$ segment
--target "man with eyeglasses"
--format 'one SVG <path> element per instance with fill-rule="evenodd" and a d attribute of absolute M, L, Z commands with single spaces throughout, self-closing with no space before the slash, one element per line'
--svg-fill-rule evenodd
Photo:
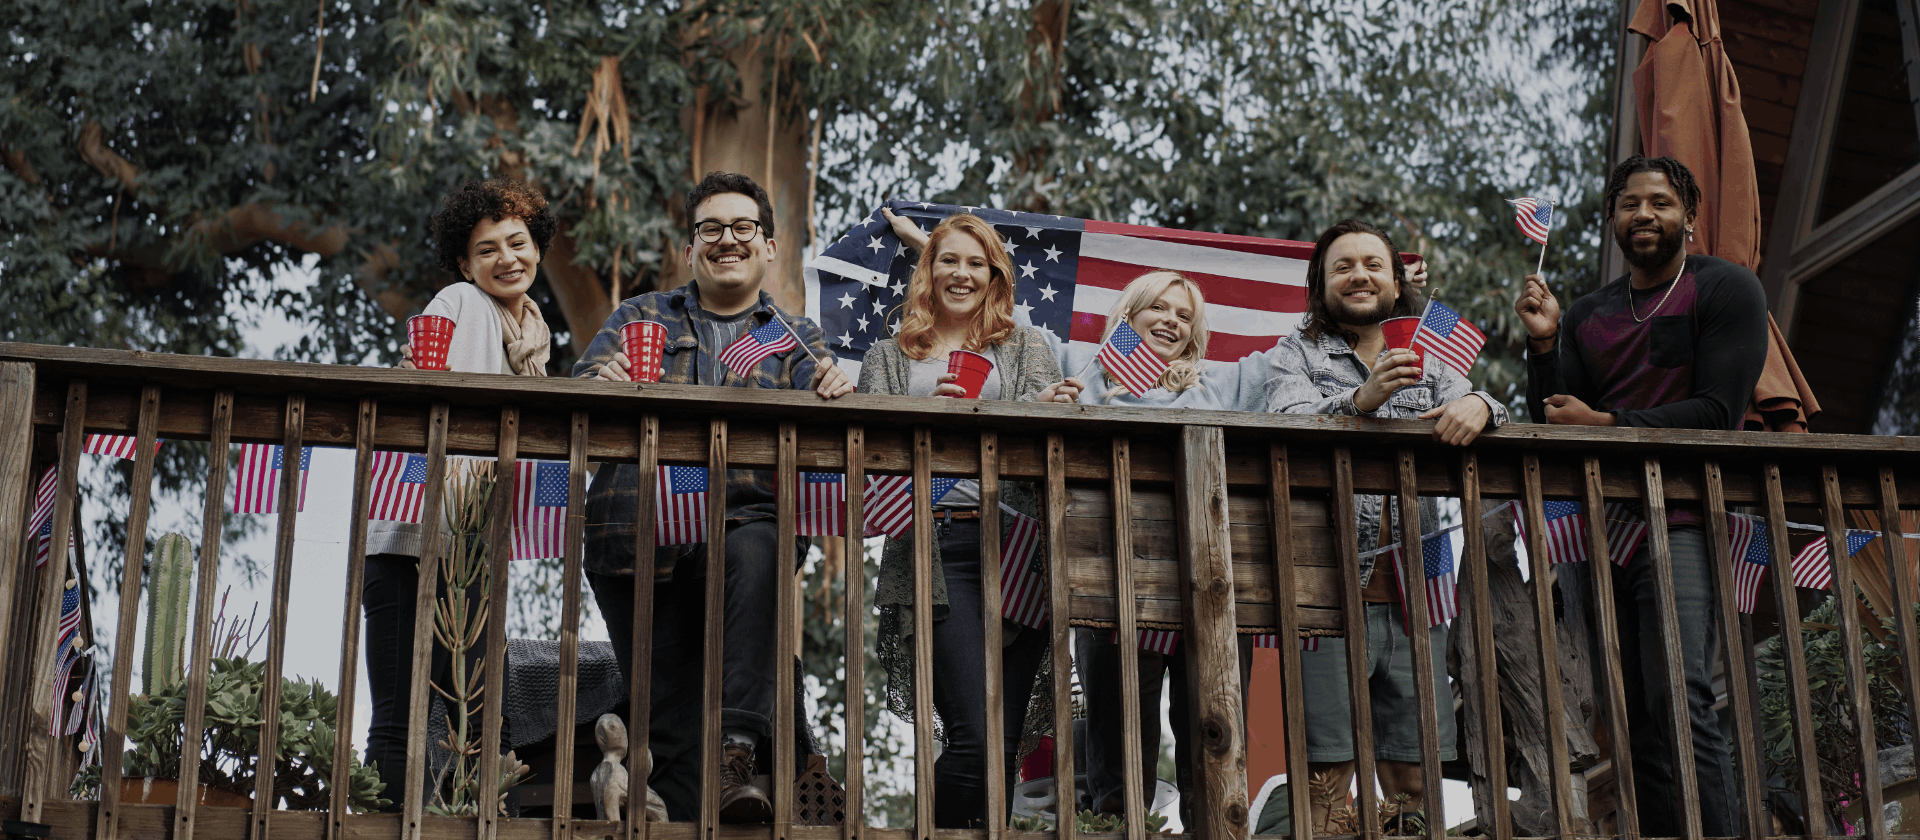
<path fill-rule="evenodd" d="M 720 755 L 720 819 L 729 823 L 765 823 L 772 818 L 769 796 L 752 783 L 758 756 L 768 756 L 774 715 L 793 711 L 774 709 L 777 646 L 776 595 L 803 556 L 804 544 L 776 545 L 774 474 L 760 470 L 728 470 L 725 482 L 727 530 L 720 745 L 701 743 L 706 544 L 667 546 L 655 551 L 649 747 L 655 761 L 649 783 L 664 799 L 671 820 L 686 821 L 698 818 L 701 755 Z M 574 368 L 574 377 L 629 381 L 631 362 L 622 351 L 622 327 L 632 321 L 655 321 L 666 326 L 659 382 L 727 387 L 811 390 L 831 400 L 855 390 L 812 320 L 781 310 L 761 288 L 777 251 L 773 211 L 766 191 L 746 175 L 713 171 L 684 200 L 690 235 L 684 255 L 694 279 L 676 290 L 642 294 L 624 301 L 611 315 Z M 636 614 L 633 591 L 636 492 L 643 478 L 633 464 L 607 465 L 597 471 L 586 499 L 585 572 L 606 622 L 623 675 L 632 675 L 631 631 Z M 777 317 L 783 320 L 806 346 L 768 356 L 742 377 L 717 358 L 733 341 Z"/>

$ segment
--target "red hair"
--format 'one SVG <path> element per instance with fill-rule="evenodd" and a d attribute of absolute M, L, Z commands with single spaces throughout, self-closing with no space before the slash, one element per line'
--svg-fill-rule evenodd
<path fill-rule="evenodd" d="M 1013 332 L 1013 263 L 998 234 L 988 223 L 974 215 L 962 213 L 950 216 L 934 228 L 913 272 L 903 306 L 905 310 L 896 340 L 909 359 L 924 360 L 931 354 L 934 342 L 933 330 L 936 322 L 933 260 L 946 236 L 958 233 L 972 236 L 983 246 L 989 266 L 989 276 L 983 299 L 968 328 L 964 348 L 975 353 L 1002 342 Z"/>

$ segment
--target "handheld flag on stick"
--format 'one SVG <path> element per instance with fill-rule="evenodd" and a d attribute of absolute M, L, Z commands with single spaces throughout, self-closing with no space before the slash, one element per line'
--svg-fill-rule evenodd
<path fill-rule="evenodd" d="M 786 328 L 784 321 L 776 319 L 741 336 L 722 351 L 717 359 L 737 375 L 745 378 L 751 375 L 754 368 L 765 358 L 800 346 L 793 333 Z"/>
<path fill-rule="evenodd" d="M 1544 266 L 1544 258 L 1553 216 L 1553 202 L 1529 197 L 1508 200 L 1516 208 L 1516 223 L 1519 228 L 1528 238 L 1541 244 L 1543 248 L 1534 273 L 1538 274 Z"/>
<path fill-rule="evenodd" d="M 1168 364 L 1147 346 L 1139 334 L 1123 321 L 1112 330 L 1096 357 L 1100 364 L 1133 394 L 1143 394 L 1156 387 Z"/>
<path fill-rule="evenodd" d="M 1466 377 L 1486 339 L 1485 335 L 1472 324 L 1462 319 L 1460 315 L 1437 301 L 1430 299 L 1419 322 L 1410 346 L 1444 362 Z"/>

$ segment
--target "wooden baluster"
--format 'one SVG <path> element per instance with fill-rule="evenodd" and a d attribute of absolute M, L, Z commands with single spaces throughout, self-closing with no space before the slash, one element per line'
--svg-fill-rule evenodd
<path fill-rule="evenodd" d="M 770 795 L 773 808 L 774 840 L 790 840 L 793 832 L 795 779 L 794 720 L 794 659 L 800 653 L 796 631 L 797 616 L 797 582 L 789 567 L 781 567 L 784 574 L 776 588 L 777 650 L 775 668 L 775 695 L 772 725 L 774 748 Z M 797 426 L 791 422 L 778 425 L 776 444 L 776 526 L 775 561 L 784 561 L 797 544 L 797 501 L 800 487 L 797 466 Z"/>
<path fill-rule="evenodd" d="M 726 514 L 728 427 L 724 419 L 710 420 L 709 439 L 706 545 L 705 630 L 703 665 L 702 748 L 699 826 L 701 840 L 716 840 L 718 828 L 719 787 L 718 769 L 723 756 L 720 712 L 723 696 L 724 631 L 725 625 Z"/>
<path fill-rule="evenodd" d="M 1228 510 L 1223 429 L 1209 426 L 1183 426 L 1175 489 L 1186 625 L 1191 636 L 1186 640 L 1194 715 L 1196 780 L 1204 795 L 1192 810 L 1202 837 L 1208 840 L 1243 840 L 1247 836 L 1248 806 L 1244 721 Z"/>
<path fill-rule="evenodd" d="M 1121 738 L 1127 840 L 1144 840 L 1146 814 L 1155 780 L 1145 780 L 1141 771 L 1142 759 L 1139 733 L 1144 732 L 1140 702 L 1139 636 L 1137 622 L 1138 605 L 1134 594 L 1130 441 L 1125 437 L 1116 435 L 1111 444 L 1111 487 L 1114 536 L 1115 587 L 1118 631 L 1117 658 L 1120 666 Z M 1156 708 L 1154 726 L 1158 728 Z"/>
<path fill-rule="evenodd" d="M 1430 676 L 1433 672 L 1433 655 L 1431 634 L 1433 605 L 1426 599 L 1425 544 L 1419 505 L 1417 476 L 1412 450 L 1401 449 L 1397 458 L 1397 482 L 1399 509 L 1399 534 L 1402 562 L 1402 592 L 1406 593 L 1407 619 L 1418 716 L 1417 721 L 1424 795 L 1425 832 L 1429 840 L 1443 840 L 1446 826 L 1440 763 L 1436 692 Z"/>
<path fill-rule="evenodd" d="M 1536 625 L 1536 648 L 1540 657 L 1544 727 L 1548 749 L 1556 832 L 1557 837 L 1568 838 L 1573 832 L 1573 803 L 1570 779 L 1570 758 L 1565 736 L 1565 712 L 1558 663 L 1557 634 L 1551 582 L 1553 578 L 1545 532 L 1540 467 L 1537 455 L 1529 453 L 1523 456 L 1524 486 L 1531 588 L 1533 593 Z"/>
<path fill-rule="evenodd" d="M 135 633 L 146 561 L 146 526 L 150 507 L 158 420 L 161 398 L 158 386 L 149 385 L 142 388 L 137 425 L 134 472 L 130 486 L 132 494 L 125 536 L 118 622 L 115 635 L 111 682 L 107 694 L 108 714 L 101 731 L 101 741 L 96 747 L 102 760 L 101 804 L 95 828 L 96 840 L 114 840 L 119 836 L 120 798 L 124 741 L 129 710 L 129 697 Z M 64 574 L 65 566 L 52 566 L 49 571 Z M 55 702 L 66 702 L 63 696 Z"/>
<path fill-rule="evenodd" d="M 8 562 L 0 562 L 0 642 L 9 651 L 25 650 L 27 640 L 12 638 L 15 600 L 28 588 L 21 586 L 23 564 L 16 561 L 29 549 L 33 536 L 26 533 L 39 476 L 32 473 L 33 408 L 36 384 L 36 368 L 32 363 L 0 361 L 0 557 L 10 558 Z M 8 722 L 0 724 L 0 796 L 17 797 L 20 791 L 19 781 L 11 776 L 20 759 L 21 739 L 11 724 L 20 707 L 12 704 L 0 717 Z M 0 673 L 0 692 L 6 689 L 7 677 Z"/>
<path fill-rule="evenodd" d="M 1769 462 L 1764 465 L 1764 489 L 1767 505 L 1766 521 L 1771 555 L 1767 578 L 1774 593 L 1779 615 L 1781 649 L 1784 654 L 1792 717 L 1796 766 L 1801 783 L 1807 835 L 1825 835 L 1825 807 L 1814 734 L 1815 721 L 1807 686 L 1807 671 L 1802 633 L 1797 630 L 1803 625 L 1796 590 L 1793 584 L 1784 499 L 1779 468 L 1776 463 Z M 1662 521 L 1653 518 L 1653 511 L 1649 509 L 1649 523 Z"/>
<path fill-rule="evenodd" d="M 1848 549 L 1846 516 L 1843 510 L 1837 466 L 1830 462 L 1822 465 L 1822 505 L 1825 518 L 1826 537 L 1832 568 L 1831 590 L 1835 603 L 1835 615 L 1844 654 L 1846 682 L 1856 736 L 1855 747 L 1862 757 L 1861 780 L 1866 806 L 1864 810 L 1866 835 L 1873 840 L 1885 840 L 1887 833 L 1883 812 L 1884 798 L 1881 781 L 1874 713 L 1862 648 L 1860 616 Z"/>
<path fill-rule="evenodd" d="M 327 840 L 345 840 L 345 816 L 350 812 L 351 762 L 343 758 L 353 753 L 353 716 L 357 686 L 367 534 L 369 527 L 373 441 L 377 420 L 377 401 L 364 397 L 359 404 L 355 436 L 356 450 L 347 552 L 348 565 L 344 595 L 343 627 L 335 725 L 334 763 L 329 780 L 330 805 L 326 831 Z M 216 497 L 210 475 L 208 499 L 208 530 L 202 546 L 216 544 L 219 538 Z M 191 806 L 187 795 L 188 755 L 197 756 L 197 751 L 183 751 L 179 812 L 186 813 Z M 201 579 L 202 615 L 210 614 L 214 590 L 210 580 Z M 217 426 L 212 450 L 225 462 L 226 445 Z M 188 708 L 190 715 L 204 705 L 204 697 L 195 700 L 190 693 Z M 196 649 L 206 630 L 206 624 L 196 628 Z M 195 735 L 184 742 L 198 743 L 201 736 Z M 193 661 L 198 669 L 202 654 L 197 653 Z M 227 394 L 229 415 L 231 410 L 231 392 Z"/>
<path fill-rule="evenodd" d="M 846 596 L 844 623 L 845 678 L 843 689 L 846 716 L 843 778 L 846 796 L 842 840 L 858 840 L 865 824 L 864 807 L 864 752 L 866 683 L 864 671 L 865 657 L 865 624 L 867 620 L 864 527 L 865 447 L 864 428 L 858 425 L 849 425 L 845 432 L 845 486 L 846 506 L 844 584 Z"/>
<path fill-rule="evenodd" d="M 1763 735 L 1757 721 L 1750 678 L 1751 647 L 1743 646 L 1735 583 L 1728 569 L 1729 540 L 1722 472 L 1717 461 L 1708 460 L 1704 466 L 1704 514 L 1709 565 L 1713 572 L 1718 596 L 1721 636 L 1727 652 L 1726 689 L 1734 711 L 1735 733 L 1732 745 L 1739 773 L 1745 836 L 1751 840 L 1762 840 L 1770 834 L 1771 820 L 1767 812 L 1762 774 L 1744 769 L 1764 767 L 1758 748 Z M 1592 481 L 1597 485 L 1597 459 L 1589 459 Z M 1603 616 L 1611 618 L 1611 590 L 1608 603 L 1600 607 Z M 1601 640 L 1602 650 L 1617 649 L 1605 635 Z M 1632 806 L 1623 798 L 1622 826 L 1626 825 L 1624 812 Z M 1627 740 L 1624 723 L 1615 741 Z M 1616 757 L 1615 768 L 1631 766 Z M 1610 623 L 1605 628 L 1618 632 Z"/>
<path fill-rule="evenodd" d="M 480 696 L 481 736 L 476 770 L 478 814 L 477 840 L 493 840 L 497 837 L 500 815 L 501 728 L 504 713 L 505 619 L 512 598 L 509 566 L 512 552 L 512 522 L 514 502 L 518 495 L 518 454 L 519 412 L 516 406 L 502 406 L 497 439 L 494 488 L 491 495 L 487 538 L 488 566 L 484 596 L 487 607 L 482 655 L 483 683 Z"/>
<path fill-rule="evenodd" d="M 985 659 L 984 683 L 986 782 L 986 830 L 988 840 L 999 840 L 1004 834 L 1006 818 L 1006 759 L 1003 739 L 1007 722 L 1002 714 L 1004 685 L 1002 657 L 1002 527 L 998 465 L 997 434 L 991 431 L 982 431 L 980 441 L 980 559 L 982 586 L 983 655 Z"/>
<path fill-rule="evenodd" d="M 560 656 L 556 742 L 555 789 L 552 829 L 554 840 L 571 840 L 578 674 L 579 620 L 584 542 L 584 510 L 586 453 L 589 440 L 589 424 L 587 411 L 575 411 L 571 414 L 569 452 L 568 493 L 562 587 L 563 602 L 560 629 Z M 644 781 L 640 788 L 644 803 Z"/>
<path fill-rule="evenodd" d="M 1884 549 L 1889 567 L 1888 578 L 1893 588 L 1891 604 L 1908 605 L 1920 603 L 1920 594 L 1916 594 L 1916 583 L 1910 562 L 1908 541 L 1904 536 L 1897 482 L 1892 465 L 1883 465 L 1879 469 L 1880 524 Z M 1909 608 L 1893 609 L 1901 670 L 1895 685 L 1906 697 L 1911 721 L 1920 721 L 1920 646 L 1920 632 L 1916 631 L 1914 612 Z"/>
<path fill-rule="evenodd" d="M 1614 558 L 1610 554 L 1600 460 L 1590 455 L 1584 459 L 1584 485 L 1583 508 L 1587 522 L 1586 533 L 1589 571 L 1593 592 L 1594 623 L 1597 629 L 1597 645 L 1602 664 L 1600 671 L 1617 801 L 1616 816 L 1621 836 L 1636 837 L 1642 832 L 1638 820 L 1637 795 L 1623 670 L 1620 657 L 1621 645 L 1613 583 Z"/>
<path fill-rule="evenodd" d="M 1342 605 L 1350 708 L 1354 731 L 1356 787 L 1359 835 L 1366 840 L 1379 837 L 1378 794 L 1374 783 L 1375 771 L 1374 741 L 1367 665 L 1366 612 L 1359 572 L 1358 539 L 1351 453 L 1347 446 L 1336 446 L 1333 451 L 1334 486 L 1331 496 L 1335 554 L 1342 577 Z M 1375 574 L 1383 573 L 1376 562 Z"/>
<path fill-rule="evenodd" d="M 1290 465 L 1286 445 L 1277 443 L 1270 446 L 1269 514 L 1272 525 L 1272 547 L 1275 585 L 1274 589 L 1278 656 L 1280 661 L 1283 698 L 1284 733 L 1287 749 L 1288 793 L 1294 840 L 1313 840 L 1315 832 L 1311 817 L 1311 796 L 1304 700 L 1305 693 L 1299 622 L 1299 595 L 1293 532 Z"/>
<path fill-rule="evenodd" d="M 646 814 L 646 788 L 650 767 L 650 729 L 652 638 L 655 572 L 658 472 L 659 416 L 647 413 L 636 426 L 637 469 L 633 589 L 634 617 L 631 628 L 608 627 L 609 633 L 631 632 L 630 683 L 628 772 L 629 780 L 625 835 L 630 840 L 643 840 L 652 833 Z"/>
<path fill-rule="evenodd" d="M 915 813 L 914 831 L 918 840 L 932 840 L 935 828 L 934 755 L 938 752 L 933 733 L 932 682 L 932 560 L 934 529 L 931 511 L 931 429 L 916 426 L 913 435 L 912 467 L 914 588 L 913 614 L 914 680 Z"/>
<path fill-rule="evenodd" d="M 57 622 L 62 591 L 67 580 L 67 544 L 73 532 L 79 457 L 83 449 L 88 387 L 83 379 L 70 380 L 65 401 L 49 557 L 42 572 L 41 593 L 29 640 L 33 663 L 27 673 L 32 698 L 26 720 L 21 820 L 28 823 L 42 822 L 57 741 L 48 734 L 51 723 L 52 681 L 47 678 L 55 664 Z M 97 816 L 104 819 L 118 801 L 118 792 L 103 784 L 101 806 Z"/>
<path fill-rule="evenodd" d="M 1043 510 L 1049 578 L 1049 629 L 1051 644 L 1053 726 L 1054 730 L 1054 776 L 1058 802 L 1065 803 L 1056 807 L 1056 832 L 1059 840 L 1073 840 L 1077 832 L 1074 787 L 1076 774 L 1072 726 L 1071 675 L 1071 595 L 1066 557 L 1063 521 L 1067 505 L 1065 452 L 1063 438 L 1058 433 L 1047 436 L 1046 492 Z M 1122 647 L 1139 644 L 1136 637 L 1121 640 Z"/>
<path fill-rule="evenodd" d="M 1498 668 L 1498 656 L 1494 640 L 1493 611 L 1477 453 L 1469 448 L 1461 452 L 1461 465 L 1463 541 L 1460 566 L 1469 595 L 1471 609 L 1463 616 L 1472 640 L 1477 668 L 1474 687 L 1480 719 L 1487 785 L 1483 795 L 1489 807 L 1492 825 L 1483 827 L 1483 831 L 1494 840 L 1512 840 L 1510 805 L 1506 795 L 1507 783 Z"/>
<path fill-rule="evenodd" d="M 427 434 L 427 468 L 421 508 L 421 552 L 418 560 L 415 614 L 410 669 L 407 759 L 400 831 L 403 840 L 421 840 L 425 804 L 430 796 L 426 776 L 426 738 L 432 654 L 436 644 L 433 620 L 443 547 L 444 495 L 447 471 L 446 457 L 449 407 L 446 403 L 433 403 L 429 415 Z M 397 799 L 390 791 L 386 798 Z"/>
<path fill-rule="evenodd" d="M 282 465 L 277 493 L 278 514 L 271 609 L 269 616 L 268 649 L 261 695 L 261 726 L 254 768 L 256 781 L 253 810 L 253 840 L 266 840 L 269 836 L 269 818 L 275 807 L 275 759 L 280 731 L 279 709 L 282 689 L 294 544 L 304 482 L 301 470 L 305 414 L 305 396 L 291 393 L 287 398 L 282 446 Z"/>
<path fill-rule="evenodd" d="M 1694 758 L 1684 662 L 1685 651 L 1681 644 L 1670 542 L 1666 525 L 1667 519 L 1661 463 L 1655 456 L 1644 461 L 1642 492 L 1648 526 L 1648 558 L 1653 564 L 1658 613 L 1657 621 L 1666 673 L 1669 735 L 1676 757 L 1675 770 L 1682 821 L 1682 838 L 1700 840 L 1702 835 L 1696 765 Z"/>

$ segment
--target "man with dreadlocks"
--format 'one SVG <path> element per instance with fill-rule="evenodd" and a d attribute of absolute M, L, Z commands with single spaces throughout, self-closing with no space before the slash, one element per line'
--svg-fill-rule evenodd
<path fill-rule="evenodd" d="M 1689 170 L 1676 159 L 1633 156 L 1613 170 L 1604 194 L 1608 218 L 1630 272 L 1576 301 L 1564 314 L 1541 276 L 1531 275 L 1515 308 L 1529 335 L 1529 410 L 1536 423 L 1737 430 L 1766 360 L 1769 321 L 1764 294 L 1755 273 L 1726 259 L 1686 253 L 1702 194 Z M 1699 508 L 1673 505 L 1666 518 L 1703 831 L 1708 836 L 1738 835 L 1728 747 L 1713 709 L 1712 668 L 1719 651 L 1710 561 Z M 1684 821 L 1672 797 L 1658 792 L 1677 790 L 1675 745 L 1670 743 L 1662 641 L 1655 629 L 1658 615 L 1653 572 L 1643 544 L 1625 566 L 1613 569 L 1622 668 L 1642 833 L 1652 836 L 1678 836 Z"/>

